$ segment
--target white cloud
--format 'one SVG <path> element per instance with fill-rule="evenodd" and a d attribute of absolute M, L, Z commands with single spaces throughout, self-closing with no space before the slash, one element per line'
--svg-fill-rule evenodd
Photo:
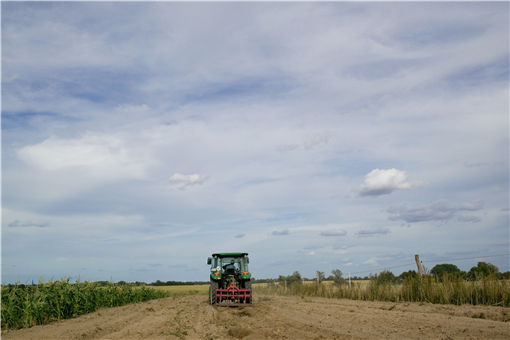
<path fill-rule="evenodd" d="M 169 179 L 170 183 L 174 185 L 180 189 L 184 189 L 188 187 L 189 186 L 198 185 L 203 183 L 207 180 L 207 176 L 198 174 L 191 174 L 187 175 L 179 173 L 175 173 Z"/>
<path fill-rule="evenodd" d="M 398 189 L 408 189 L 413 186 L 407 180 L 407 176 L 406 172 L 393 168 L 391 169 L 374 169 L 366 175 L 360 191 L 360 195 L 365 196 L 377 196 L 389 194 Z"/>
<path fill-rule="evenodd" d="M 373 265 L 377 265 L 378 263 L 378 259 L 376 257 L 372 257 L 362 263 L 364 264 Z"/>
<path fill-rule="evenodd" d="M 18 150 L 18 156 L 26 163 L 46 172 L 72 172 L 78 182 L 81 177 L 91 177 L 108 180 L 117 179 L 142 179 L 145 175 L 145 169 L 147 162 L 137 159 L 127 147 L 122 139 L 109 135 L 87 134 L 79 138 L 66 139 L 55 137 L 51 137 L 37 144 L 25 146 Z"/>

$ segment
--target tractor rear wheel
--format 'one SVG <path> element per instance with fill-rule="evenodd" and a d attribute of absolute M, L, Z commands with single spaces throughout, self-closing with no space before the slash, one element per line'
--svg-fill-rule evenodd
<path fill-rule="evenodd" d="M 245 281 L 244 286 L 245 284 L 245 289 L 249 289 L 250 290 L 252 289 L 252 285 L 251 281 Z"/>
<path fill-rule="evenodd" d="M 209 303 L 212 305 L 216 303 L 216 290 L 217 290 L 219 286 L 218 282 L 214 281 L 212 281 L 210 282 L 209 291 Z"/>

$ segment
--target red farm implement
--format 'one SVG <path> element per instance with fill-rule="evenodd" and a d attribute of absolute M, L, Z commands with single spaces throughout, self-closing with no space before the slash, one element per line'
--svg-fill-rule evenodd
<path fill-rule="evenodd" d="M 216 289 L 216 303 L 219 304 L 229 305 L 234 304 L 251 304 L 251 289 L 240 289 L 233 280 L 226 289 Z"/>

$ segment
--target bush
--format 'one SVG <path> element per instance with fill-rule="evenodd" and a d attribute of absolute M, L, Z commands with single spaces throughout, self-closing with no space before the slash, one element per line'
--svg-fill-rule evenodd
<path fill-rule="evenodd" d="M 395 283 L 397 282 L 397 278 L 395 276 L 391 271 L 385 270 L 377 275 L 377 274 L 372 277 L 371 280 L 376 282 L 378 284 L 388 284 Z"/>
<path fill-rule="evenodd" d="M 467 278 L 471 280 L 479 280 L 487 277 L 496 275 L 499 273 L 499 269 L 494 265 L 489 263 L 483 262 L 478 262 L 477 266 L 471 268 L 469 272 L 467 274 Z"/>

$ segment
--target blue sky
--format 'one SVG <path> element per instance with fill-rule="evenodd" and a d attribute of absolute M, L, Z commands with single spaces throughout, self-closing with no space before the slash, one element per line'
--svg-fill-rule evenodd
<path fill-rule="evenodd" d="M 328 273 L 333 269 L 364 276 L 390 267 L 396 274 L 414 268 L 413 257 L 417 252 L 429 269 L 436 263 L 454 263 L 465 270 L 476 264 L 477 259 L 454 260 L 509 253 L 508 113 L 509 3 L 3 3 L 2 8 L 2 282 L 72 277 L 87 280 L 207 280 L 206 257 L 217 251 L 245 251 L 251 253 L 251 270 L 255 277 L 272 277 L 297 271 L 310 278 L 317 269 Z M 510 270 L 509 257 L 486 258 L 504 271 Z"/>

